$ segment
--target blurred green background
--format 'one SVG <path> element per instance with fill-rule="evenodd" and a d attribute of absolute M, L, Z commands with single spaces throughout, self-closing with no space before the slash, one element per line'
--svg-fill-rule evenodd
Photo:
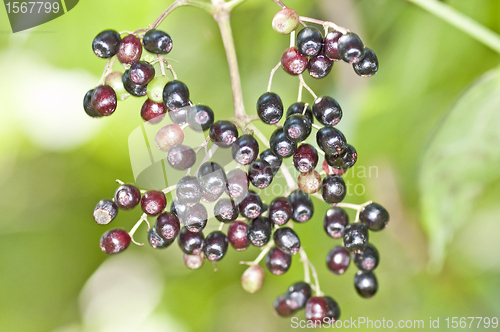
<path fill-rule="evenodd" d="M 12 35 L 5 11 L 0 11 L 0 189 L 0 331 L 290 331 L 290 319 L 276 317 L 272 308 L 273 301 L 294 282 L 303 278 L 303 269 L 296 256 L 288 273 L 278 277 L 267 273 L 264 287 L 254 295 L 243 292 L 239 280 L 245 268 L 237 262 L 255 258 L 259 251 L 254 247 L 240 254 L 231 249 L 215 272 L 208 262 L 197 272 L 186 269 L 177 245 L 162 251 L 132 245 L 125 253 L 110 257 L 101 252 L 97 242 L 104 231 L 113 227 L 132 228 L 141 211 L 121 212 L 110 226 L 100 227 L 92 219 L 92 210 L 99 199 L 113 197 L 117 179 L 134 182 L 128 151 L 128 134 L 140 124 L 141 99 L 121 101 L 114 116 L 97 120 L 86 117 L 81 105 L 84 94 L 98 83 L 105 61 L 94 56 L 90 44 L 97 33 L 107 28 L 132 31 L 150 24 L 171 2 L 118 0 L 84 0 L 64 16 L 35 28 Z M 322 219 L 328 205 L 315 199 L 315 217 L 307 223 L 295 226 L 305 249 L 318 270 L 322 290 L 340 303 L 343 319 L 366 317 L 370 319 L 423 320 L 428 328 L 429 318 L 440 319 L 442 330 L 447 317 L 500 317 L 500 204 L 500 55 L 432 14 L 404 0 L 322 0 L 308 1 L 290 0 L 285 3 L 304 16 L 333 21 L 359 34 L 367 46 L 375 50 L 381 63 L 378 75 L 368 79 L 356 76 L 349 64 L 337 63 L 328 77 L 318 81 L 305 77 L 317 95 L 332 95 L 342 106 L 345 115 L 339 126 L 359 152 L 357 168 L 346 175 L 346 181 L 363 189 L 362 195 L 353 193 L 344 201 L 357 203 L 373 200 L 387 207 L 392 217 L 387 229 L 370 237 L 381 253 L 381 263 L 376 272 L 380 289 L 374 298 L 366 300 L 356 294 L 353 286 L 354 266 L 341 276 L 332 275 L 325 266 L 326 253 L 341 242 L 330 239 L 322 229 Z M 232 114 L 232 97 L 225 56 L 216 23 L 205 11 L 185 6 L 173 12 L 160 27 L 172 36 L 175 48 L 168 56 L 181 80 L 189 85 L 193 102 L 210 105 L 220 120 Z M 271 21 L 278 8 L 272 1 L 248 0 L 232 11 L 232 24 L 240 67 L 247 113 L 255 115 L 255 102 L 266 89 L 269 73 L 290 41 L 272 30 Z M 500 35 L 500 2 L 496 0 L 449 0 L 443 2 Z M 281 96 L 286 107 L 296 100 L 298 80 L 279 70 L 272 87 Z M 356 171 L 375 166 L 377 171 L 368 177 Z M 146 241 L 145 228 L 140 227 L 137 240 Z M 262 125 L 262 130 L 269 135 L 273 129 Z M 304 91 L 304 101 L 311 103 L 311 97 Z"/>

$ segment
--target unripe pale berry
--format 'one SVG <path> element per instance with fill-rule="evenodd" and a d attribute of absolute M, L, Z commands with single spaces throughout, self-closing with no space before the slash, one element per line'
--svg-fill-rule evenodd
<path fill-rule="evenodd" d="M 299 17 L 298 13 L 294 10 L 290 8 L 285 8 L 277 13 L 274 17 L 272 22 L 272 26 L 274 30 L 282 34 L 289 34 L 293 31 L 296 30 L 299 24 Z"/>

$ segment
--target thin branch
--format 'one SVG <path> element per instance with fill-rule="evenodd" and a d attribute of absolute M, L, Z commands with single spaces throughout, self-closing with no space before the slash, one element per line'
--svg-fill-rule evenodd
<path fill-rule="evenodd" d="M 306 88 L 313 97 L 315 101 L 318 97 L 317 96 L 311 88 L 306 84 L 302 75 L 301 73 L 299 76 L 299 84 Z"/>
<path fill-rule="evenodd" d="M 281 62 L 280 62 L 271 70 L 270 75 L 270 77 L 268 85 L 267 92 L 269 92 L 271 91 L 272 83 L 273 78 L 275 73 L 281 65 Z"/>
<path fill-rule="evenodd" d="M 337 31 L 342 32 L 340 33 L 345 34 L 350 31 L 349 30 L 336 24 L 332 22 L 319 20 L 317 19 L 301 16 L 299 16 L 300 21 L 308 22 L 324 26 L 325 27 L 330 27 Z"/>
<path fill-rule="evenodd" d="M 131 241 L 135 244 L 139 246 L 143 246 L 145 244 L 143 243 L 139 243 L 135 241 L 134 236 L 135 233 L 142 223 L 142 222 L 146 222 L 147 224 L 147 231 L 151 230 L 150 229 L 150 225 L 147 219 L 147 217 L 146 213 L 143 213 L 139 220 L 138 220 L 129 233 L 130 237 L 131 237 Z"/>

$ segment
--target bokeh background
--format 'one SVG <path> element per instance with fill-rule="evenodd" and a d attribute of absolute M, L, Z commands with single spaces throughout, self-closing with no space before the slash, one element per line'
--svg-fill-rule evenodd
<path fill-rule="evenodd" d="M 245 267 L 237 263 L 258 256 L 258 247 L 239 254 L 231 249 L 215 271 L 209 262 L 194 272 L 184 267 L 180 250 L 175 245 L 163 251 L 133 245 L 122 254 L 110 257 L 100 251 L 98 244 L 102 232 L 113 227 L 131 228 L 140 216 L 139 209 L 119 214 L 110 226 L 97 226 L 91 215 L 97 200 L 112 197 L 117 186 L 115 179 L 134 182 L 128 150 L 128 135 L 141 124 L 140 111 L 143 99 L 125 100 L 111 118 L 88 119 L 81 106 L 84 93 L 98 83 L 105 61 L 94 56 L 90 45 L 95 34 L 107 28 L 132 31 L 150 24 L 171 2 L 120 0 L 84 0 L 65 16 L 32 29 L 12 35 L 5 11 L 0 10 L 0 212 L 0 331 L 291 331 L 290 320 L 275 316 L 272 302 L 294 282 L 303 279 L 303 269 L 296 256 L 288 273 L 278 277 L 267 273 L 264 287 L 254 295 L 243 292 L 239 281 Z M 295 227 L 309 256 L 318 270 L 322 290 L 340 303 L 343 319 L 366 317 L 370 319 L 419 320 L 439 319 L 443 330 L 446 317 L 500 317 L 500 204 L 500 78 L 498 53 L 442 19 L 405 0 L 292 0 L 285 2 L 302 15 L 333 21 L 358 33 L 379 58 L 380 70 L 373 78 L 360 78 L 346 63 L 337 63 L 328 77 L 318 81 L 305 78 L 317 94 L 334 96 L 343 107 L 344 117 L 339 126 L 360 154 L 355 170 L 346 175 L 346 180 L 361 189 L 345 199 L 358 204 L 371 199 L 387 207 L 392 217 L 388 228 L 370 237 L 381 253 L 381 263 L 376 272 L 379 283 L 378 295 L 368 300 L 360 298 L 353 288 L 354 266 L 341 276 L 332 275 L 325 266 L 326 253 L 341 242 L 330 239 L 321 228 L 326 204 L 315 199 L 316 210 L 313 220 Z M 184 7 L 173 12 L 160 27 L 173 37 L 174 47 L 169 56 L 180 79 L 189 85 L 193 102 L 210 105 L 220 120 L 232 115 L 232 97 L 226 61 L 218 29 L 211 16 L 198 8 Z M 231 13 L 247 112 L 255 115 L 255 102 L 266 89 L 269 75 L 290 40 L 272 30 L 271 21 L 278 8 L 272 1 L 247 0 Z M 441 2 L 500 35 L 500 2 L 496 0 L 449 0 Z M 279 70 L 272 87 L 281 96 L 286 107 L 296 100 L 298 80 Z M 137 240 L 146 241 L 145 227 L 137 233 Z M 357 171 L 375 167 L 371 176 Z M 262 131 L 269 135 L 273 129 L 262 125 Z M 304 91 L 304 100 L 311 103 L 311 97 Z"/>

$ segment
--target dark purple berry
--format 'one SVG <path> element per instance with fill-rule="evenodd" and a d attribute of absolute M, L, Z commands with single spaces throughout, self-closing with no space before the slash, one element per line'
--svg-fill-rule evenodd
<path fill-rule="evenodd" d="M 327 302 L 324 297 L 316 296 L 310 298 L 306 303 L 305 310 L 305 317 L 308 322 L 314 326 L 318 323 L 322 324 L 329 311 L 329 306 Z"/>
<path fill-rule="evenodd" d="M 363 58 L 357 63 L 353 64 L 353 68 L 357 75 L 364 77 L 369 77 L 375 74 L 378 70 L 378 61 L 377 57 L 373 51 L 369 48 L 365 48 L 364 51 Z"/>
<path fill-rule="evenodd" d="M 256 219 L 251 220 L 248 225 L 247 232 L 247 236 L 251 243 L 255 246 L 262 247 L 270 241 L 272 232 L 272 224 L 270 220 L 266 217 L 257 217 Z"/>
<path fill-rule="evenodd" d="M 275 300 L 274 305 L 274 309 L 276 313 L 277 314 L 282 317 L 288 317 L 294 314 L 295 310 L 289 307 L 287 303 L 287 297 L 285 294 L 281 295 Z"/>
<path fill-rule="evenodd" d="M 282 118 L 283 114 L 283 104 L 280 97 L 276 94 L 271 92 L 267 92 L 260 96 L 257 102 L 257 113 L 260 118 L 264 123 L 269 124 L 274 124 L 278 122 Z"/>
<path fill-rule="evenodd" d="M 150 63 L 143 61 L 138 61 L 133 63 L 130 67 L 129 71 L 130 79 L 136 84 L 141 85 L 145 85 L 149 83 L 155 76 L 155 71 L 154 67 Z"/>
<path fill-rule="evenodd" d="M 239 215 L 239 210 L 238 206 L 232 199 L 228 198 L 222 198 L 215 204 L 214 209 L 214 215 L 218 221 L 227 223 L 236 220 Z"/>
<path fill-rule="evenodd" d="M 250 164 L 248 171 L 248 177 L 251 183 L 256 187 L 260 189 L 264 188 L 270 185 L 273 179 L 273 172 L 271 167 L 269 163 L 262 159 L 258 159 Z"/>
<path fill-rule="evenodd" d="M 271 221 L 275 224 L 279 226 L 286 224 L 292 216 L 292 206 L 287 198 L 283 197 L 277 197 L 270 203 L 268 215 Z"/>
<path fill-rule="evenodd" d="M 273 177 L 277 173 L 282 163 L 282 158 L 274 154 L 271 149 L 267 149 L 260 153 L 259 158 L 260 158 L 268 162 L 271 167 L 272 173 L 273 171 Z"/>
<path fill-rule="evenodd" d="M 357 153 L 354 147 L 348 144 L 347 147 L 342 154 L 336 156 L 327 154 L 325 156 L 325 161 L 332 167 L 339 170 L 347 170 L 352 167 L 356 163 L 357 159 Z"/>
<path fill-rule="evenodd" d="M 283 127 L 285 135 L 290 141 L 298 143 L 306 139 L 310 135 L 312 128 L 311 122 L 309 120 L 305 115 L 299 114 L 294 114 L 287 118 Z"/>
<path fill-rule="evenodd" d="M 294 310 L 304 309 L 306 305 L 307 300 L 312 296 L 312 290 L 310 285 L 305 282 L 301 281 L 295 283 L 288 288 L 286 295 L 286 302 L 289 307 Z"/>
<path fill-rule="evenodd" d="M 307 56 L 303 55 L 298 51 L 297 47 L 289 47 L 283 54 L 281 58 L 281 65 L 286 72 L 292 75 L 299 75 L 303 73 L 307 68 L 308 64 L 308 60 Z"/>
<path fill-rule="evenodd" d="M 201 165 L 198 172 L 198 179 L 203 193 L 219 197 L 226 190 L 227 186 L 227 182 L 226 175 L 223 168 L 219 164 L 209 161 Z"/>
<path fill-rule="evenodd" d="M 158 234 L 155 227 L 153 227 L 149 230 L 148 235 L 148 241 L 151 246 L 155 249 L 164 249 L 168 247 L 173 243 L 175 239 L 166 240 L 161 236 Z"/>
<path fill-rule="evenodd" d="M 224 257 L 227 251 L 228 247 L 228 238 L 223 232 L 219 231 L 212 231 L 205 239 L 204 252 L 207 259 L 213 262 L 218 261 Z"/>
<path fill-rule="evenodd" d="M 342 154 L 347 147 L 346 139 L 341 131 L 335 128 L 331 127 L 322 127 L 317 133 L 316 140 L 319 148 L 326 153 L 334 156 Z"/>
<path fill-rule="evenodd" d="M 321 193 L 323 198 L 325 202 L 332 204 L 333 203 L 338 203 L 342 201 L 345 197 L 346 193 L 346 186 L 344 180 L 340 176 L 336 175 L 327 175 L 323 180 L 321 187 Z"/>
<path fill-rule="evenodd" d="M 192 232 L 201 232 L 205 227 L 207 223 L 208 217 L 208 213 L 204 205 L 197 203 L 187 208 L 186 214 L 183 220 L 185 228 Z"/>
<path fill-rule="evenodd" d="M 292 215 L 292 219 L 296 222 L 302 223 L 306 222 L 313 216 L 314 210 L 314 206 L 311 199 L 308 194 L 305 193 L 299 189 L 297 189 L 290 194 L 288 198 L 292 206 L 293 211 Z"/>
<path fill-rule="evenodd" d="M 364 47 L 363 43 L 358 35 L 349 31 L 338 39 L 338 52 L 342 60 L 348 63 L 358 63 L 361 59 L 363 55 L 364 51 Z"/>
<path fill-rule="evenodd" d="M 261 199 L 259 195 L 253 191 L 248 191 L 243 199 L 239 204 L 240 214 L 244 217 L 250 219 L 254 219 L 258 217 L 262 213 L 263 205 Z"/>
<path fill-rule="evenodd" d="M 94 219 L 97 223 L 101 225 L 105 225 L 111 222 L 117 215 L 118 211 L 118 207 L 116 203 L 111 200 L 103 199 L 98 202 L 94 209 L 93 215 Z"/>
<path fill-rule="evenodd" d="M 344 229 L 343 235 L 343 239 L 344 247 L 351 252 L 355 253 L 360 252 L 367 246 L 369 240 L 368 229 L 363 223 L 358 222 L 351 224 L 347 225 Z"/>
<path fill-rule="evenodd" d="M 234 198 L 238 198 L 243 197 L 247 194 L 249 186 L 249 182 L 247 173 L 240 169 L 233 169 L 227 173 L 227 192 L 230 197 Z"/>
<path fill-rule="evenodd" d="M 340 32 L 336 31 L 331 31 L 325 36 L 324 43 L 323 53 L 330 59 L 334 61 L 337 61 L 341 59 L 339 54 L 338 51 L 338 42 L 339 38 L 343 35 Z"/>
<path fill-rule="evenodd" d="M 348 225 L 349 221 L 348 216 L 344 209 L 337 207 L 331 207 L 326 213 L 324 217 L 324 223 L 323 223 L 325 231 L 329 236 L 335 239 L 341 238 L 345 227 Z"/>
<path fill-rule="evenodd" d="M 291 265 L 292 257 L 288 254 L 282 251 L 278 247 L 274 247 L 266 254 L 266 267 L 272 274 L 276 275 L 280 275 L 288 271 Z"/>
<path fill-rule="evenodd" d="M 122 229 L 113 229 L 106 232 L 101 236 L 100 241 L 100 247 L 102 251 L 108 254 L 116 254 L 121 252 L 125 250 L 129 246 L 131 242 L 131 238 L 129 234 L 126 230 Z"/>
<path fill-rule="evenodd" d="M 171 204 L 170 210 L 173 213 L 178 217 L 181 223 L 183 224 L 186 213 L 188 206 L 187 204 L 181 203 L 176 199 L 178 198 L 174 198 Z"/>
<path fill-rule="evenodd" d="M 273 237 L 275 244 L 280 250 L 289 255 L 293 255 L 297 254 L 301 246 L 300 240 L 298 236 L 293 229 L 287 227 L 278 228 L 274 233 Z"/>
<path fill-rule="evenodd" d="M 319 122 L 326 126 L 333 126 L 340 122 L 342 115 L 342 110 L 340 106 L 334 98 L 328 97 L 320 97 L 315 100 L 312 109 L 314 115 Z"/>
<path fill-rule="evenodd" d="M 156 54 L 166 54 L 170 52 L 173 46 L 172 38 L 166 33 L 164 31 L 152 29 L 146 32 L 143 38 L 143 44 L 145 49 L 149 52 Z"/>
<path fill-rule="evenodd" d="M 323 46 L 323 38 L 321 32 L 317 28 L 313 27 L 304 27 L 297 35 L 296 44 L 299 52 L 307 56 L 314 56 L 319 54 Z"/>
<path fill-rule="evenodd" d="M 92 94 L 91 101 L 93 107 L 96 112 L 102 116 L 108 116 L 114 113 L 116 109 L 117 105 L 117 97 L 115 91 L 110 86 L 106 85 L 102 85 L 95 88 Z"/>
<path fill-rule="evenodd" d="M 141 97 L 146 95 L 147 93 L 147 85 L 139 85 L 133 82 L 130 77 L 130 71 L 126 70 L 122 76 L 122 82 L 124 87 L 127 92 L 133 96 L 137 97 Z"/>
<path fill-rule="evenodd" d="M 203 252 L 204 242 L 204 236 L 202 232 L 190 232 L 187 228 L 183 227 L 179 233 L 177 240 L 179 246 L 183 252 L 189 255 L 198 255 Z"/>
<path fill-rule="evenodd" d="M 324 296 L 324 298 L 327 303 L 328 307 L 328 311 L 326 317 L 330 318 L 332 322 L 336 322 L 340 317 L 340 308 L 337 302 L 332 298 L 328 296 Z"/>
<path fill-rule="evenodd" d="M 149 99 L 147 99 L 144 103 L 141 109 L 141 116 L 143 120 L 150 123 L 151 124 L 156 124 L 162 121 L 165 116 L 166 113 L 166 109 L 163 103 L 157 103 Z"/>
<path fill-rule="evenodd" d="M 144 193 L 141 200 L 141 207 L 144 213 L 150 216 L 157 216 L 165 209 L 167 202 L 165 195 L 162 191 L 155 190 L 151 190 Z"/>
<path fill-rule="evenodd" d="M 306 116 L 309 120 L 312 123 L 310 124 L 314 123 L 314 119 L 312 111 L 309 105 L 305 108 L 305 103 L 301 102 L 298 102 L 293 104 L 287 109 L 286 118 L 287 118 L 294 114 L 302 114 Z M 304 112 L 305 109 L 305 114 Z"/>
<path fill-rule="evenodd" d="M 130 34 L 125 37 L 122 40 L 117 53 L 117 57 L 119 61 L 123 64 L 131 64 L 137 61 L 141 58 L 142 52 L 142 45 L 140 39 L 133 35 Z"/>
<path fill-rule="evenodd" d="M 324 55 L 320 54 L 309 59 L 308 67 L 308 71 L 311 77 L 318 79 L 326 77 L 330 72 L 333 66 L 333 61 Z"/>
<path fill-rule="evenodd" d="M 192 176 L 185 176 L 179 180 L 176 186 L 176 194 L 178 202 L 185 204 L 192 205 L 199 202 L 201 198 L 202 194 L 202 190 L 200 186 L 199 182 L 197 178 Z"/>
<path fill-rule="evenodd" d="M 257 159 L 259 152 L 259 146 L 257 141 L 252 135 L 246 134 L 241 136 L 233 143 L 232 148 L 232 156 L 234 160 L 238 163 L 243 165 L 247 165 Z"/>
<path fill-rule="evenodd" d="M 350 255 L 349 251 L 342 246 L 337 246 L 333 248 L 328 254 L 326 260 L 327 266 L 331 272 L 337 275 L 343 274 L 349 266 L 350 260 Z"/>
<path fill-rule="evenodd" d="M 86 113 L 88 115 L 91 117 L 96 118 L 102 117 L 102 115 L 97 112 L 94 107 L 92 103 L 92 95 L 94 91 L 94 89 L 91 89 L 85 94 L 83 102 L 83 106 Z"/>
<path fill-rule="evenodd" d="M 181 227 L 180 224 L 179 219 L 174 213 L 170 212 L 162 212 L 157 218 L 155 226 L 157 233 L 167 240 L 172 240 L 172 241 L 176 238 L 179 233 Z"/>
<path fill-rule="evenodd" d="M 189 89 L 184 83 L 180 81 L 175 80 L 167 83 L 164 88 L 163 93 L 163 101 L 165 105 L 169 111 L 176 111 L 180 109 L 189 105 Z M 186 113 L 187 116 L 187 110 Z"/>
<path fill-rule="evenodd" d="M 92 43 L 92 48 L 94 52 L 98 57 L 103 58 L 109 58 L 115 55 L 118 51 L 120 47 L 121 39 L 120 35 L 117 31 L 113 30 L 104 30 L 97 35 L 94 39 Z"/>
<path fill-rule="evenodd" d="M 385 228 L 389 221 L 389 216 L 388 212 L 385 208 L 380 205 L 376 203 L 371 203 L 363 208 L 360 213 L 359 217 L 361 222 L 363 222 L 370 230 L 375 231 L 379 231 Z"/>
<path fill-rule="evenodd" d="M 114 196 L 114 200 L 118 207 L 123 210 L 128 210 L 132 209 L 139 204 L 141 199 L 141 195 L 140 191 L 136 186 L 129 184 L 124 184 L 119 187 L 115 192 Z"/>
<path fill-rule="evenodd" d="M 229 242 L 235 250 L 240 251 L 246 250 L 250 245 L 250 241 L 247 236 L 248 225 L 242 221 L 235 221 L 230 224 L 228 229 L 227 234 Z"/>
<path fill-rule="evenodd" d="M 273 133 L 270 138 L 270 146 L 273 153 L 280 157 L 285 158 L 292 156 L 295 152 L 297 148 L 297 143 L 291 141 L 285 136 L 283 128 L 277 128 Z"/>
<path fill-rule="evenodd" d="M 372 244 L 368 243 L 366 247 L 358 253 L 353 254 L 353 259 L 354 263 L 359 270 L 366 271 L 372 271 L 378 266 L 380 259 L 378 251 Z"/>
<path fill-rule="evenodd" d="M 171 148 L 168 153 L 167 158 L 168 163 L 175 169 L 180 170 L 184 170 L 189 168 L 193 166 L 196 161 L 196 153 L 190 146 L 182 145 L 177 145 Z"/>
<path fill-rule="evenodd" d="M 210 127 L 209 134 L 211 141 L 218 146 L 223 148 L 227 148 L 231 147 L 234 142 L 239 136 L 237 128 L 231 121 L 221 120 L 216 122 Z"/>
<path fill-rule="evenodd" d="M 310 172 L 314 170 L 317 165 L 318 161 L 318 155 L 317 151 L 315 147 L 306 143 L 302 143 L 297 149 L 293 156 L 293 162 L 295 167 L 299 172 L 304 173 Z"/>
<path fill-rule="evenodd" d="M 190 128 L 196 131 L 200 132 L 208 130 L 214 122 L 214 114 L 211 108 L 207 106 L 201 105 L 196 105 L 194 108 L 190 108 L 188 112 L 187 121 Z"/>
<path fill-rule="evenodd" d="M 358 271 L 355 276 L 354 281 L 354 285 L 356 290 L 361 297 L 366 298 L 370 298 L 375 295 L 378 289 L 378 283 L 375 274 L 371 271 Z"/>

